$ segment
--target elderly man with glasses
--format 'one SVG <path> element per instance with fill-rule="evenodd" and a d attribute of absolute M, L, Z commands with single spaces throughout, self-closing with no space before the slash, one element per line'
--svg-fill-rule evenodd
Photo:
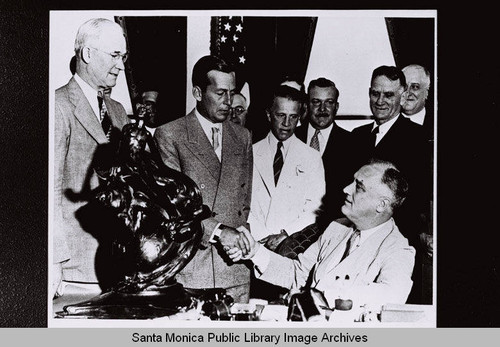
<path fill-rule="evenodd" d="M 116 23 L 107 19 L 99 18 L 89 20 L 80 26 L 75 41 L 76 68 L 74 76 L 66 84 L 55 91 L 54 193 L 53 256 L 54 269 L 52 290 L 60 295 L 67 284 L 75 283 L 90 290 L 103 289 L 112 284 L 113 265 L 109 260 L 110 249 L 99 237 L 107 226 L 104 221 L 94 214 L 84 217 L 83 211 L 91 191 L 99 185 L 99 179 L 94 170 L 97 165 L 109 165 L 112 160 L 109 154 L 113 153 L 113 143 L 117 143 L 122 127 L 129 121 L 125 109 L 119 102 L 111 99 L 106 91 L 115 86 L 118 75 L 124 68 L 124 63 L 127 58 L 126 42 L 122 28 Z"/>

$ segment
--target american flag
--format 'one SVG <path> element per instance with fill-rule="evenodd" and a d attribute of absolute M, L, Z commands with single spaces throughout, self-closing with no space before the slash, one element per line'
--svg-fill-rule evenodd
<path fill-rule="evenodd" d="M 220 57 L 229 63 L 234 65 L 236 71 L 244 74 L 245 68 L 248 64 L 248 58 L 246 54 L 246 33 L 244 25 L 244 17 L 234 16 L 230 16 L 228 17 L 212 17 L 211 26 L 211 39 L 210 48 L 211 54 Z"/>

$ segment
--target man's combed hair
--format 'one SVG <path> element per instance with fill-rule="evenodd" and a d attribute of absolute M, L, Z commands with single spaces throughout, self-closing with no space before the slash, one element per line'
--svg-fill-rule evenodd
<path fill-rule="evenodd" d="M 208 77 L 208 73 L 213 70 L 228 73 L 234 72 L 234 68 L 229 64 L 219 57 L 209 55 L 203 57 L 198 60 L 193 69 L 192 78 L 192 85 L 199 87 L 203 91 L 205 91 L 207 86 L 211 83 Z"/>
<path fill-rule="evenodd" d="M 323 77 L 320 77 L 320 78 L 310 81 L 307 91 L 309 95 L 311 90 L 311 89 L 315 87 L 324 88 L 332 88 L 336 91 L 335 92 L 338 99 L 339 94 L 339 90 L 336 87 L 335 83 L 332 81 Z"/>
<path fill-rule="evenodd" d="M 397 168 L 393 163 L 386 161 L 378 159 L 371 159 L 370 164 L 382 165 L 385 169 L 383 173 L 381 178 L 381 182 L 387 186 L 391 190 L 393 194 L 393 200 L 391 205 L 393 210 L 397 209 L 402 205 L 406 198 L 408 193 L 408 183 L 406 178 Z"/>
<path fill-rule="evenodd" d="M 99 39 L 104 28 L 108 26 L 113 26 L 120 30 L 121 28 L 118 24 L 108 19 L 102 18 L 95 18 L 87 21 L 80 26 L 76 35 L 74 48 L 77 58 L 79 57 L 79 54 L 82 48 L 90 43 Z"/>
<path fill-rule="evenodd" d="M 425 77 L 424 80 L 424 86 L 426 90 L 429 90 L 431 82 L 430 75 L 430 73 L 428 69 L 420 65 L 416 64 L 410 64 L 402 69 L 403 73 L 408 70 L 411 69 L 419 70 L 419 71 L 423 72 Z"/>
<path fill-rule="evenodd" d="M 394 66 L 387 66 L 383 65 L 375 69 L 372 74 L 371 83 L 376 78 L 380 76 L 384 76 L 388 78 L 389 80 L 394 81 L 399 80 L 401 86 L 406 90 L 406 79 L 404 74 L 401 69 L 398 68 Z"/>
<path fill-rule="evenodd" d="M 302 92 L 292 87 L 285 85 L 281 85 L 277 87 L 276 87 L 273 93 L 273 96 L 269 105 L 269 109 L 271 108 L 276 98 L 279 97 L 285 98 L 292 101 L 297 101 L 301 105 L 304 103 L 305 99 L 305 94 Z"/>

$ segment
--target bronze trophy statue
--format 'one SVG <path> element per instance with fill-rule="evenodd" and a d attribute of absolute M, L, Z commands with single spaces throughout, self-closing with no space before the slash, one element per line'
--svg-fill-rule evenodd
<path fill-rule="evenodd" d="M 186 289 L 173 278 L 194 256 L 199 246 L 202 234 L 201 222 L 210 212 L 207 206 L 203 205 L 201 193 L 194 181 L 184 174 L 168 167 L 162 161 L 153 137 L 144 125 L 152 109 L 145 101 L 136 105 L 136 121 L 123 127 L 119 146 L 113 162 L 105 168 L 97 168 L 96 172 L 104 182 L 94 195 L 95 202 L 118 219 L 123 227 L 114 236 L 114 248 L 124 260 L 131 265 L 127 274 L 111 289 L 87 301 L 65 306 L 61 312 L 56 312 L 56 317 L 63 318 L 74 317 L 116 319 L 140 319 L 167 316 L 203 304 L 207 315 L 212 316 L 220 306 L 227 312 L 217 319 L 228 319 L 231 298 L 220 292 L 193 292 Z"/>

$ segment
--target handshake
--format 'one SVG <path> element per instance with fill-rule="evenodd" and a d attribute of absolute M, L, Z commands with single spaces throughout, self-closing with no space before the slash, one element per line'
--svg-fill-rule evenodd
<path fill-rule="evenodd" d="M 224 226 L 219 237 L 219 241 L 229 258 L 234 262 L 251 259 L 255 254 L 260 246 L 260 244 L 264 244 L 267 248 L 274 251 L 279 244 L 289 235 L 283 230 L 278 234 L 272 234 L 258 241 L 255 240 L 248 229 L 243 226 L 240 226 L 235 229 Z"/>
<path fill-rule="evenodd" d="M 219 237 L 219 241 L 223 249 L 231 260 L 234 262 L 251 259 L 255 254 L 259 246 L 258 244 L 252 236 L 249 230 L 242 225 L 235 229 L 227 226 L 223 226 Z"/>

